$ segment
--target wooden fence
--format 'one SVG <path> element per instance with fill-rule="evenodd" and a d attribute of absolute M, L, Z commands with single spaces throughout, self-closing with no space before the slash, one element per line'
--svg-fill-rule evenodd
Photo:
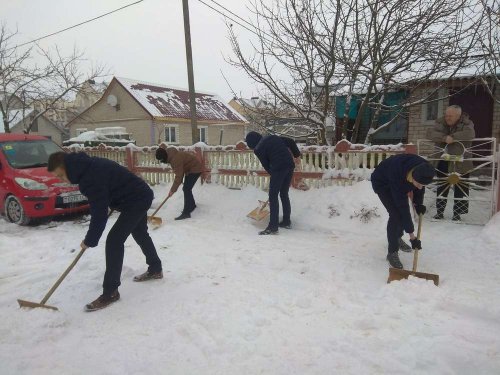
<path fill-rule="evenodd" d="M 342 141 L 334 146 L 308 146 L 300 147 L 302 155 L 297 161 L 292 183 L 293 187 L 306 190 L 312 187 L 318 188 L 335 184 L 350 184 L 354 181 L 367 179 L 374 167 L 387 157 L 400 153 L 416 153 L 416 147 L 412 145 L 384 145 L 374 146 L 354 145 L 346 141 Z M 250 184 L 266 190 L 269 183 L 269 175 L 262 167 L 258 159 L 251 150 L 247 148 L 245 143 L 240 143 L 234 146 L 200 146 L 176 147 L 181 150 L 194 152 L 205 167 L 201 177 L 202 183 L 216 183 L 232 188 L 240 188 Z M 173 181 L 174 176 L 169 166 L 160 164 L 155 158 L 155 152 L 158 146 L 145 147 L 141 148 L 136 146 L 116 147 L 101 145 L 97 147 L 73 147 L 65 149 L 71 152 L 82 151 L 92 156 L 96 156 L 113 160 L 126 167 L 133 172 L 139 174 L 149 183 L 153 185 L 164 182 L 169 183 Z"/>

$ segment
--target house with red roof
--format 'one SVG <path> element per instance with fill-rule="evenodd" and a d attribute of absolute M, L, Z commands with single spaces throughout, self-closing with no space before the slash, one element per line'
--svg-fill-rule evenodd
<path fill-rule="evenodd" d="M 163 142 L 174 145 L 192 145 L 191 125 L 188 90 L 125 78 L 114 77 L 102 96 L 98 101 L 67 124 L 71 137 L 75 137 L 84 132 L 106 127 L 124 127 L 138 146 L 159 144 Z M 246 119 L 215 94 L 196 92 L 196 103 L 197 125 L 201 141 L 209 145 L 224 145 L 235 144 L 244 139 Z"/>

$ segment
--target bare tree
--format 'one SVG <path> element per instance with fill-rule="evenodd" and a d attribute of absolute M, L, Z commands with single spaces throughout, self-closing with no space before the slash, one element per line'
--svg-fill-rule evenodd
<path fill-rule="evenodd" d="M 482 10 L 481 36 L 479 37 L 483 54 L 482 62 L 483 64 L 480 73 L 482 73 L 481 79 L 483 84 L 495 100 L 500 103 L 500 99 L 494 95 L 495 89 L 500 89 L 500 2 L 493 0 L 481 0 Z"/>
<path fill-rule="evenodd" d="M 478 36 L 478 29 L 481 18 L 475 1 L 461 0 L 451 2 L 444 0 L 403 0 L 396 2 L 390 2 L 383 0 L 371 0 L 356 14 L 357 20 L 353 24 L 352 32 L 358 45 L 364 46 L 364 52 L 367 56 L 352 75 L 356 74 L 361 80 L 363 93 L 358 115 L 354 124 L 353 139 L 357 139 L 363 114 L 366 109 L 371 108 L 374 112 L 365 144 L 380 129 L 376 129 L 380 112 L 396 108 L 384 105 L 386 92 L 398 90 L 408 91 L 408 98 L 412 98 L 412 93 L 426 84 L 429 80 L 439 78 L 450 78 L 471 64 L 471 55 Z M 420 105 L 429 100 L 438 89 L 437 87 L 419 100 L 402 103 L 399 109 L 400 114 L 413 105 Z"/>
<path fill-rule="evenodd" d="M 341 19 L 345 17 L 346 3 L 354 3 L 355 0 L 338 0 L 327 2 L 320 0 L 276 0 L 269 6 L 265 0 L 253 2 L 252 9 L 255 17 L 254 26 L 259 39 L 253 44 L 254 52 L 253 56 L 245 56 L 235 32 L 230 27 L 230 38 L 236 58 L 229 60 L 232 64 L 242 69 L 254 80 L 265 87 L 265 89 L 275 97 L 277 102 L 285 104 L 296 112 L 298 116 L 312 123 L 311 133 L 317 133 L 321 143 L 326 143 L 325 135 L 327 122 L 332 109 L 330 98 L 331 90 L 334 79 L 338 82 L 335 50 L 345 22 Z M 321 87 L 320 94 L 314 90 Z"/>
<path fill-rule="evenodd" d="M 250 56 L 246 56 L 234 31 L 229 29 L 235 58 L 230 61 L 277 98 L 294 109 L 300 117 L 310 120 L 314 125 L 311 131 L 320 133 L 320 140 L 325 141 L 325 128 L 327 120 L 335 115 L 335 103 L 331 96 L 346 96 L 344 118 L 338 126 L 343 126 L 343 136 L 354 141 L 358 138 L 362 120 L 366 110 L 371 109 L 374 113 L 366 142 L 380 129 L 377 125 L 382 112 L 387 111 L 397 112 L 393 119 L 403 116 L 410 105 L 419 105 L 433 99 L 439 87 L 428 92 L 427 97 L 413 100 L 412 93 L 420 89 L 431 79 L 452 77 L 471 63 L 470 57 L 477 40 L 481 17 L 476 0 L 402 0 L 396 1 L 374 0 L 278 0 L 269 5 L 266 0 L 255 0 L 252 6 L 255 28 L 258 35 L 257 42 L 252 44 L 254 51 Z M 398 90 L 407 92 L 410 99 L 398 106 L 386 104 L 386 93 Z M 355 121 L 351 123 L 348 115 L 355 98 L 360 102 Z"/>
<path fill-rule="evenodd" d="M 103 66 L 91 66 L 87 69 L 83 68 L 86 62 L 83 52 L 74 49 L 70 55 L 64 56 L 57 47 L 53 53 L 38 46 L 26 48 L 18 47 L 14 44 L 17 32 L 10 32 L 5 25 L 0 25 L 0 111 L 3 118 L 4 132 L 10 132 L 12 121 L 18 113 L 22 114 L 23 121 L 28 110 L 33 110 L 33 115 L 24 122 L 24 132 L 29 133 L 39 117 L 43 115 L 48 111 L 56 109 L 58 104 L 70 94 L 76 92 L 88 81 L 108 74 Z M 32 63 L 36 58 L 40 63 Z"/>

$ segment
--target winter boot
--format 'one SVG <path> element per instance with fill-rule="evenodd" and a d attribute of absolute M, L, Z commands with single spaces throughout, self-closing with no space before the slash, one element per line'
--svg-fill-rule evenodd
<path fill-rule="evenodd" d="M 188 218 L 192 218 L 191 217 L 190 213 L 184 212 L 182 212 L 180 216 L 176 217 L 175 220 L 183 220 Z"/>
<path fill-rule="evenodd" d="M 391 253 L 388 254 L 386 259 L 387 259 L 391 266 L 391 267 L 401 269 L 403 269 L 403 266 L 399 258 L 398 251 Z"/>
<path fill-rule="evenodd" d="M 291 222 L 285 222 L 283 221 L 278 224 L 278 225 L 280 228 L 291 229 Z"/>
<path fill-rule="evenodd" d="M 266 228 L 265 230 L 259 232 L 259 235 L 274 235 L 278 234 L 278 230 L 271 230 L 270 228 Z"/>
<path fill-rule="evenodd" d="M 163 274 L 162 271 L 157 272 L 153 272 L 147 271 L 146 272 L 140 275 L 135 276 L 133 279 L 133 281 L 137 282 L 141 282 L 156 279 L 161 279 L 163 278 Z"/>
<path fill-rule="evenodd" d="M 458 213 L 454 213 L 452 217 L 452 221 L 460 222 L 461 220 L 461 218 L 459 214 Z"/>
<path fill-rule="evenodd" d="M 439 212 L 434 216 L 433 215 L 433 219 L 440 220 L 442 220 L 444 217 L 443 213 Z"/>
<path fill-rule="evenodd" d="M 411 252 L 412 250 L 411 246 L 406 243 L 402 238 L 399 238 L 399 249 L 405 252 Z"/>
<path fill-rule="evenodd" d="M 120 299 L 120 295 L 118 291 L 117 289 L 109 295 L 103 294 L 97 298 L 97 299 L 90 303 L 85 306 L 85 311 L 89 312 L 99 310 L 104 308 Z"/>

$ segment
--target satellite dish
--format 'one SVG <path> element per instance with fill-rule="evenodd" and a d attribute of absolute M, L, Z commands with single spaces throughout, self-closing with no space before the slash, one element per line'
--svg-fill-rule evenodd
<path fill-rule="evenodd" d="M 114 95 L 109 95 L 107 98 L 107 104 L 113 107 L 116 107 L 118 103 L 118 100 L 116 96 Z"/>

